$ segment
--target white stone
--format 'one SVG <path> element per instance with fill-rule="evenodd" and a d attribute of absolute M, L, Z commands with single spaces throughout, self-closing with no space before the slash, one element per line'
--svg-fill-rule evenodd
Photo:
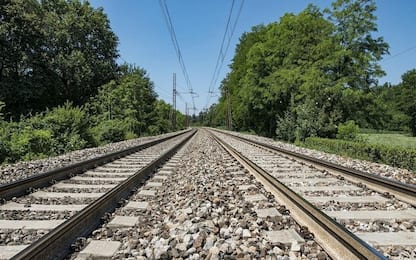
<path fill-rule="evenodd" d="M 263 209 L 256 209 L 257 216 L 261 218 L 265 218 L 269 216 L 272 217 L 278 216 L 282 216 L 278 211 L 276 208 L 265 208 Z"/>
<path fill-rule="evenodd" d="M 335 178 L 329 177 L 327 178 L 286 178 L 282 178 L 278 179 L 280 182 L 289 184 L 296 183 L 308 185 L 315 185 L 318 183 L 323 183 L 327 184 L 332 183 L 336 183 L 341 181 Z"/>
<path fill-rule="evenodd" d="M 13 211 L 11 210 L 20 211 L 61 211 L 59 212 L 66 211 L 79 211 L 83 209 L 83 208 L 87 206 L 87 204 L 83 204 L 79 205 L 75 204 L 61 205 L 39 204 L 21 204 L 14 202 L 8 202 L 8 203 L 1 205 L 0 206 L 0 210 L 8 210 Z"/>
<path fill-rule="evenodd" d="M 259 201 L 263 200 L 267 200 L 267 198 L 262 194 L 256 194 L 252 195 L 245 195 L 244 198 L 246 201 L 251 202 Z"/>
<path fill-rule="evenodd" d="M 9 259 L 30 245 L 11 245 L 9 246 L 0 246 L 0 259 Z"/>
<path fill-rule="evenodd" d="M 181 210 L 183 214 L 188 214 L 186 215 L 192 214 L 193 210 L 192 212 L 192 208 L 189 207 Z"/>
<path fill-rule="evenodd" d="M 156 182 L 157 181 L 164 181 L 168 179 L 168 177 L 163 175 L 156 175 L 151 179 Z"/>
<path fill-rule="evenodd" d="M 373 246 L 377 245 L 382 246 L 414 246 L 416 239 L 416 232 L 398 231 L 400 232 L 373 232 L 369 233 L 359 232 L 354 234 L 356 235 Z"/>
<path fill-rule="evenodd" d="M 121 245 L 121 243 L 117 241 L 92 240 L 79 254 L 80 257 L 84 257 L 87 258 L 91 257 L 93 259 L 111 259 L 112 257 L 117 251 Z"/>
<path fill-rule="evenodd" d="M 52 186 L 53 188 L 64 189 L 96 189 L 105 188 L 109 189 L 113 188 L 118 184 L 80 184 L 68 183 L 64 183 L 60 182 Z"/>
<path fill-rule="evenodd" d="M 56 227 L 62 223 L 66 221 L 64 220 L 0 220 L 0 229 L 21 229 L 30 230 L 34 229 L 35 231 L 36 229 L 43 230 L 41 229 L 47 230 L 52 229 Z"/>
<path fill-rule="evenodd" d="M 380 196 L 381 195 L 365 196 L 353 196 L 343 195 L 341 196 L 317 196 L 319 197 L 311 196 L 305 196 L 305 200 L 306 199 L 311 202 L 316 203 L 325 203 L 331 201 L 331 200 L 342 203 L 370 203 L 374 202 L 377 203 L 383 203 L 388 201 L 388 199 Z"/>
<path fill-rule="evenodd" d="M 251 188 L 255 188 L 257 187 L 251 184 L 248 185 L 241 185 L 239 186 L 239 190 L 244 190 L 242 191 L 247 190 Z"/>
<path fill-rule="evenodd" d="M 138 221 L 139 219 L 138 217 L 122 216 L 115 216 L 108 224 L 107 226 L 110 227 L 131 227 L 135 225 Z"/>
<path fill-rule="evenodd" d="M 409 219 L 416 219 L 416 209 L 408 209 L 406 210 L 370 210 L 348 211 L 325 211 L 326 214 L 337 219 L 365 220 L 385 220 L 394 219 L 398 220 Z"/>
<path fill-rule="evenodd" d="M 106 193 L 79 193 L 59 192 L 52 192 L 40 191 L 36 191 L 38 192 L 31 193 L 30 196 L 37 198 L 63 198 L 67 197 L 76 198 L 98 198 L 105 194 Z"/>
<path fill-rule="evenodd" d="M 90 176 L 106 178 L 117 178 L 125 176 L 124 177 L 126 178 L 136 173 L 136 170 L 130 170 L 128 171 L 122 171 L 116 172 L 116 171 L 106 172 L 94 171 L 90 171 L 83 174 L 86 176 Z"/>
<path fill-rule="evenodd" d="M 301 245 L 296 242 L 294 242 L 291 244 L 291 248 L 290 250 L 294 252 L 299 252 L 301 249 Z"/>
<path fill-rule="evenodd" d="M 141 190 L 138 194 L 138 195 L 143 196 L 154 196 L 156 195 L 156 191 L 152 190 Z"/>
<path fill-rule="evenodd" d="M 247 238 L 251 237 L 251 234 L 249 230 L 248 229 L 244 229 L 242 235 L 243 238 Z"/>
<path fill-rule="evenodd" d="M 149 182 L 144 186 L 147 188 L 161 188 L 163 184 L 159 182 Z"/>
<path fill-rule="evenodd" d="M 91 177 L 79 175 L 72 178 L 71 179 L 71 180 L 82 181 L 92 181 L 109 182 L 120 182 L 126 180 L 126 178 L 115 178 L 117 177 L 112 178 L 96 177 Z"/>
<path fill-rule="evenodd" d="M 141 202 L 131 201 L 124 207 L 127 208 L 143 209 L 147 209 L 147 208 L 149 204 L 148 202 Z"/>
<path fill-rule="evenodd" d="M 303 238 L 294 230 L 292 229 L 287 229 L 289 230 L 269 231 L 265 231 L 266 238 L 273 243 L 281 243 L 286 245 L 291 246 L 293 242 L 298 242 L 296 243 L 302 244 L 305 242 Z"/>
<path fill-rule="evenodd" d="M 342 186 L 336 185 L 329 185 L 327 186 L 296 186 L 291 188 L 294 189 L 292 190 L 305 192 L 310 191 L 353 191 L 359 190 L 363 189 L 357 186 L 347 185 L 340 185 Z"/>

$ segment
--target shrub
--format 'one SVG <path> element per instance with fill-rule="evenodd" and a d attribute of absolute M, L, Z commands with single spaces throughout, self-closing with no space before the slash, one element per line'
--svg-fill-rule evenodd
<path fill-rule="evenodd" d="M 295 136 L 296 126 L 296 120 L 294 116 L 291 112 L 287 111 L 286 111 L 284 115 L 284 117 L 279 117 L 277 121 L 276 128 L 276 137 L 279 139 L 291 142 L 295 141 L 296 135 Z"/>
<path fill-rule="evenodd" d="M 301 145 L 306 147 L 323 151 L 351 157 L 380 163 L 384 163 L 395 167 L 399 167 L 414 171 L 416 171 L 416 149 L 397 147 L 393 147 L 377 144 L 370 144 L 362 142 L 356 142 L 344 140 L 329 139 L 313 137 L 309 137 Z"/>
<path fill-rule="evenodd" d="M 13 122 L 9 123 L 8 122 L 0 121 L 0 163 L 11 161 L 13 161 L 13 159 L 11 159 L 12 155 L 11 146 L 11 140 L 12 134 L 17 133 L 21 131 L 22 124 Z"/>
<path fill-rule="evenodd" d="M 357 140 L 358 135 L 359 131 L 359 127 L 355 123 L 353 120 L 350 120 L 345 123 L 340 123 L 338 126 L 338 132 L 336 136 L 338 139 L 347 140 Z"/>
<path fill-rule="evenodd" d="M 163 131 L 161 131 L 159 126 L 155 125 L 150 125 L 148 128 L 148 134 L 151 135 L 157 135 L 161 133 Z"/>
<path fill-rule="evenodd" d="M 72 107 L 71 103 L 66 103 L 65 105 L 57 107 L 52 110 L 35 116 L 28 120 L 34 127 L 36 129 L 45 129 L 50 130 L 52 134 L 52 138 L 56 140 L 56 144 L 55 149 L 57 154 L 80 149 L 93 145 L 93 139 L 89 130 L 90 120 L 88 115 L 81 107 Z"/>
<path fill-rule="evenodd" d="M 11 135 L 10 142 L 10 152 L 8 160 L 10 162 L 14 162 L 22 159 L 28 160 L 46 157 L 46 156 L 54 154 L 53 151 L 54 143 L 51 138 L 53 133 L 49 130 L 37 130 L 28 126 L 21 130 L 23 131 L 16 132 Z"/>
<path fill-rule="evenodd" d="M 9 137 L 10 133 L 7 129 L 7 124 L 2 122 L 0 122 L 0 164 L 4 162 L 10 153 L 9 141 Z"/>
<path fill-rule="evenodd" d="M 100 145 L 109 143 L 114 142 L 122 141 L 125 137 L 129 131 L 127 131 L 125 122 L 121 120 L 113 119 L 115 120 L 107 120 L 99 122 L 97 126 L 92 129 L 93 136 L 95 140 L 96 144 L 100 144 Z"/>
<path fill-rule="evenodd" d="M 127 140 L 134 139 L 138 137 L 134 132 L 129 131 L 127 132 L 126 132 L 125 136 L 125 140 Z"/>
<path fill-rule="evenodd" d="M 4 115 L 2 112 L 2 111 L 5 106 L 5 103 L 1 101 L 0 102 L 0 121 L 1 121 L 5 118 L 3 117 Z"/>

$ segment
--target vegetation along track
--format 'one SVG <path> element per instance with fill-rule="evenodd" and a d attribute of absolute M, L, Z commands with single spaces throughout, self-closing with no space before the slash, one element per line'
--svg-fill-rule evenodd
<path fill-rule="evenodd" d="M 242 155 L 247 161 L 251 161 L 267 175 L 269 186 L 280 185 L 298 197 L 313 209 L 317 209 L 321 212 L 319 218 L 326 219 L 333 218 L 362 240 L 366 242 L 389 258 L 416 258 L 416 211 L 414 207 L 415 197 L 415 186 L 392 182 L 380 177 L 379 184 L 375 181 L 378 177 L 371 176 L 367 179 L 366 174 L 356 175 L 357 171 L 350 171 L 342 166 L 337 169 L 336 165 L 328 164 L 330 168 L 324 162 L 310 158 L 299 156 L 293 153 L 286 154 L 283 150 L 261 144 L 220 132 L 214 134 L 229 145 L 230 149 L 234 150 L 236 154 Z M 397 187 L 403 187 L 404 192 L 400 191 Z M 354 174 L 353 178 L 348 174 Z"/>
<path fill-rule="evenodd" d="M 52 180 L 71 177 L 60 182 L 52 181 L 53 185 L 21 197 L 15 198 L 0 206 L 0 258 L 29 259 L 42 259 L 61 258 L 66 254 L 77 237 L 86 235 L 100 223 L 100 219 L 108 212 L 113 210 L 118 203 L 135 189 L 152 171 L 176 152 L 196 131 L 191 131 L 168 138 L 148 143 L 144 146 L 137 147 L 98 158 L 53 171 L 57 176 L 50 173 L 41 174 L 12 184 L 22 183 L 26 187 L 12 193 L 21 194 L 33 179 L 35 184 L 28 186 L 32 188 L 38 185 L 42 186 L 46 185 L 45 180 L 39 185 L 41 179 Z M 113 161 L 90 170 L 76 176 L 72 176 L 80 171 L 103 163 L 109 160 Z M 120 159 L 113 160 L 122 156 L 126 156 Z M 6 191 L 7 185 L 2 186 Z"/>

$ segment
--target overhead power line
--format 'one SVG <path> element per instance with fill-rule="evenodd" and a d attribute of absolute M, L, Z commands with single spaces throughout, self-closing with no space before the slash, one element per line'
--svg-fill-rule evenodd
<path fill-rule="evenodd" d="M 214 93 L 214 88 L 217 83 L 219 75 L 221 71 L 226 55 L 228 50 L 237 24 L 242 10 L 244 5 L 244 0 L 242 0 L 236 15 L 233 23 L 231 23 L 233 12 L 234 10 L 235 0 L 233 0 L 231 5 L 230 10 L 224 32 L 216 63 L 212 77 L 210 83 L 208 90 L 207 102 L 204 108 L 205 110 L 208 106 L 212 95 L 209 94 Z"/>
<path fill-rule="evenodd" d="M 193 89 L 192 86 L 185 64 L 178 41 L 176 35 L 171 17 L 166 3 L 166 0 L 159 0 L 159 3 L 170 35 L 172 43 L 180 65 L 188 90 L 191 95 L 192 100 L 193 104 L 193 107 L 195 107 L 195 101 L 194 99 L 196 94 Z"/>
<path fill-rule="evenodd" d="M 394 55 L 387 57 L 380 62 L 383 62 L 388 61 L 396 57 L 404 54 L 408 52 L 412 51 L 416 49 L 416 46 L 412 46 L 412 47 L 406 49 L 398 53 L 397 53 Z"/>

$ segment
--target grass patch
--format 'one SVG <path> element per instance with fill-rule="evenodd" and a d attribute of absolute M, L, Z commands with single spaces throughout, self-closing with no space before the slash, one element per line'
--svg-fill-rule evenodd
<path fill-rule="evenodd" d="M 397 131 L 391 130 L 374 129 L 366 128 L 360 128 L 359 131 L 359 133 L 364 134 L 404 134 L 404 135 L 408 133 L 409 132 L 403 131 L 395 130 Z"/>
<path fill-rule="evenodd" d="M 378 134 L 359 134 L 359 136 L 363 138 L 370 144 L 378 144 L 385 145 L 391 147 L 399 147 L 416 149 L 416 137 L 412 137 L 404 134 L 389 134 L 382 133 Z"/>
<path fill-rule="evenodd" d="M 339 155 L 381 163 L 387 164 L 396 167 L 400 167 L 416 172 L 416 149 L 412 148 L 397 146 L 392 146 L 384 144 L 378 144 L 366 142 L 361 142 L 333 139 L 329 139 L 314 137 L 310 137 L 297 144 L 301 146 Z"/>

